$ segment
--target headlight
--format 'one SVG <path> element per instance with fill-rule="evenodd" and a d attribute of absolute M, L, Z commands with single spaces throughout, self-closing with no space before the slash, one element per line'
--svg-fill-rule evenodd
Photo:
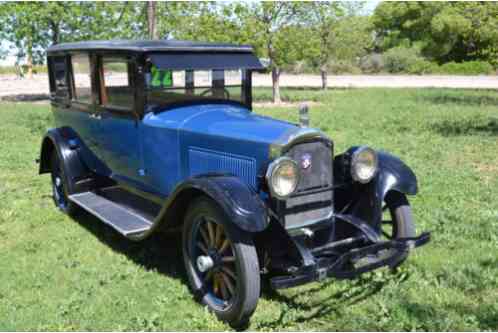
<path fill-rule="evenodd" d="M 357 148 L 352 154 L 351 159 L 351 174 L 352 178 L 356 181 L 364 184 L 369 182 L 375 175 L 377 171 L 378 165 L 378 161 L 376 152 L 371 148 L 365 146 Z"/>
<path fill-rule="evenodd" d="M 280 157 L 271 163 L 268 168 L 266 175 L 267 182 L 272 195 L 280 199 L 284 199 L 291 195 L 296 190 L 299 180 L 300 175 L 299 173 L 299 169 L 295 161 L 287 157 Z"/>

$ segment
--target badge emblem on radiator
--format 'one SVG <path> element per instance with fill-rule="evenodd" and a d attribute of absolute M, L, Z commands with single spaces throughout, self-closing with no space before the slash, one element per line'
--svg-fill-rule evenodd
<path fill-rule="evenodd" d="M 312 158 L 310 154 L 303 154 L 301 158 L 301 165 L 302 169 L 307 169 L 311 167 L 312 162 Z"/>

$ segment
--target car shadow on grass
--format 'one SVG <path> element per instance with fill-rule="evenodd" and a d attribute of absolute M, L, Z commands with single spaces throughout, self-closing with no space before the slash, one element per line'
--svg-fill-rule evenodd
<path fill-rule="evenodd" d="M 312 302 L 299 300 L 295 297 L 285 295 L 270 288 L 267 279 L 263 277 L 262 298 L 286 304 L 277 320 L 258 323 L 256 329 L 269 330 L 323 317 L 335 312 L 339 313 L 342 308 L 358 303 L 376 294 L 392 279 L 399 279 L 399 275 L 391 274 L 389 278 L 378 280 L 371 274 L 352 281 L 342 288 L 324 299 L 322 291 L 338 281 L 332 279 L 319 283 L 315 283 L 311 288 L 299 293 L 299 297 L 312 298 Z M 147 270 L 153 270 L 170 278 L 177 279 L 188 286 L 188 280 L 184 268 L 181 250 L 181 237 L 180 233 L 164 234 L 154 234 L 145 240 L 137 242 L 126 239 L 112 228 L 87 212 L 83 211 L 72 219 L 96 237 L 100 241 L 108 246 L 114 251 L 124 255 L 136 264 Z M 301 315 L 289 319 L 289 309 L 297 309 Z"/>
<path fill-rule="evenodd" d="M 94 235 L 100 241 L 108 246 L 114 251 L 125 255 L 136 264 L 142 267 L 146 270 L 154 270 L 162 274 L 171 278 L 178 279 L 187 285 L 188 283 L 184 268 L 181 250 L 181 236 L 179 233 L 165 234 L 157 233 L 142 241 L 135 242 L 127 239 L 121 235 L 111 227 L 102 222 L 101 220 L 87 212 L 82 211 L 73 220 Z"/>
<path fill-rule="evenodd" d="M 266 331 L 275 330 L 294 324 L 303 323 L 315 319 L 326 317 L 333 313 L 340 315 L 343 309 L 361 302 L 373 296 L 381 291 L 384 286 L 394 279 L 400 280 L 404 279 L 396 271 L 392 274 L 387 274 L 388 278 L 380 279 L 376 278 L 374 274 L 368 274 L 354 280 L 349 281 L 338 290 L 331 294 L 324 297 L 324 291 L 332 285 L 339 282 L 334 279 L 330 279 L 324 282 L 316 283 L 314 287 L 301 291 L 297 294 L 287 296 L 266 286 L 263 290 L 263 298 L 287 304 L 282 309 L 277 320 L 262 322 L 255 326 L 257 329 Z M 299 314 L 297 315 L 290 313 L 297 310 Z M 312 301 L 308 300 L 311 296 Z"/>

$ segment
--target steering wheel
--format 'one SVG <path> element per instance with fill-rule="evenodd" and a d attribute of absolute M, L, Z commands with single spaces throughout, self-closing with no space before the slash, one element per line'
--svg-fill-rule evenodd
<path fill-rule="evenodd" d="M 200 93 L 200 96 L 204 97 L 207 93 L 212 92 L 214 92 L 215 87 L 211 87 L 207 89 Z M 230 95 L 229 91 L 225 88 L 223 86 L 223 91 L 226 96 L 226 99 L 230 99 Z M 220 88 L 215 88 L 218 89 Z"/>

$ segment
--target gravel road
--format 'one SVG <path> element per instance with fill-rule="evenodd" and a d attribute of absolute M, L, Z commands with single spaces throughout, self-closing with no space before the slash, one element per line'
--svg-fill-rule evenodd
<path fill-rule="evenodd" d="M 336 75 L 328 77 L 329 87 L 336 87 L 357 88 L 364 87 L 379 87 L 398 88 L 411 87 L 415 88 L 428 87 L 461 88 L 492 89 L 498 89 L 498 76 L 420 76 L 398 75 Z M 0 75 L 0 96 L 23 94 L 23 95 L 38 94 L 48 94 L 48 80 L 45 74 L 35 75 L 33 79 L 19 79 L 12 75 Z M 322 82 L 319 75 L 300 75 L 282 74 L 281 79 L 281 87 L 320 87 Z M 271 78 L 269 74 L 254 74 L 253 81 L 254 86 L 271 86 Z"/>

